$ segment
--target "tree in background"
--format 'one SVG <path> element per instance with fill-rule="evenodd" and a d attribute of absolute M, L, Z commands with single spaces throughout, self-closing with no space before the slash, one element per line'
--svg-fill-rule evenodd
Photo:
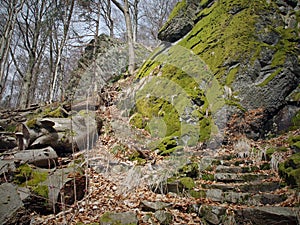
<path fill-rule="evenodd" d="M 46 15 L 51 4 L 47 1 L 39 0 L 29 0 L 25 2 L 23 9 L 20 14 L 20 17 L 17 18 L 18 31 L 17 31 L 21 38 L 20 45 L 19 47 L 23 50 L 22 53 L 25 57 L 26 64 L 23 68 L 20 66 L 20 62 L 14 61 L 19 64 L 15 66 L 19 68 L 20 75 L 23 79 L 23 84 L 20 93 L 20 107 L 27 107 L 34 95 L 37 81 L 38 82 L 41 63 L 43 58 L 43 54 L 45 50 L 47 38 L 47 34 L 48 30 L 45 23 Z"/>
<path fill-rule="evenodd" d="M 55 57 L 55 61 L 51 63 L 54 64 L 53 74 L 53 78 L 51 84 L 51 88 L 49 101 L 52 102 L 55 98 L 55 94 L 57 90 L 61 88 L 61 96 L 63 96 L 62 81 L 62 70 L 63 72 L 62 65 L 62 55 L 66 44 L 68 40 L 68 36 L 72 17 L 75 3 L 75 0 L 69 0 L 63 1 L 55 0 L 54 3 L 56 8 L 62 7 L 61 21 L 60 21 L 63 28 L 62 30 L 63 30 L 62 34 L 60 38 L 57 34 L 55 34 L 53 39 L 53 34 L 51 31 L 50 40 L 55 41 L 54 47 L 55 46 L 56 46 L 55 50 L 56 52 Z M 57 18 L 51 17 L 54 20 L 52 20 L 53 28 L 55 28 L 55 19 Z M 50 53 L 52 56 L 53 52 L 53 48 L 51 48 Z M 52 46 L 53 42 L 49 44 Z M 58 80 L 60 81 L 58 84 Z M 50 28 L 52 31 L 51 27 Z"/>
<path fill-rule="evenodd" d="M 130 74 L 133 74 L 135 69 L 135 58 L 134 47 L 133 30 L 130 12 L 129 5 L 129 1 L 127 0 L 123 0 L 123 4 L 119 2 L 116 0 L 112 0 L 112 1 L 119 10 L 123 13 L 125 21 L 126 27 L 127 39 L 128 47 L 128 51 L 129 61 L 128 70 Z"/>
<path fill-rule="evenodd" d="M 157 32 L 166 19 L 176 0 L 163 1 L 157 0 L 53 0 L 46 1 L 39 0 L 0 0 L 0 33 L 0 95 L 1 105 L 10 106 L 26 107 L 32 103 L 61 100 L 64 93 L 64 88 L 74 70 L 78 65 L 78 61 L 85 48 L 102 33 L 107 33 L 111 37 L 122 39 L 128 41 L 129 51 L 129 71 L 132 75 L 135 68 L 134 42 L 137 42 L 153 46 L 160 42 L 156 38 Z M 96 49 L 94 45 L 93 59 L 95 63 L 97 55 Z"/>
<path fill-rule="evenodd" d="M 166 21 L 171 11 L 174 7 L 178 0 L 167 0 L 169 1 L 153 0 L 150 1 L 146 0 L 141 0 L 140 8 L 139 27 L 139 40 L 146 45 L 155 46 L 159 43 L 159 41 L 157 37 L 158 32 L 163 25 Z"/>
<path fill-rule="evenodd" d="M 1 28 L 0 49 L 0 99 L 4 90 L 5 84 L 8 77 L 8 74 L 11 63 L 8 63 L 11 41 L 13 37 L 16 23 L 19 12 L 22 10 L 25 0 L 2 0 L 0 3 L 1 20 L 0 24 Z"/>

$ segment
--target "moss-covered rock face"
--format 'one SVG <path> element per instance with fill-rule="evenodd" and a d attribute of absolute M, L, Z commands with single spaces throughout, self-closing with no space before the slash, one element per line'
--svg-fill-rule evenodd
<path fill-rule="evenodd" d="M 48 172 L 42 172 L 35 170 L 32 169 L 29 165 L 25 164 L 19 167 L 16 172 L 14 180 L 15 183 L 21 186 L 26 186 L 30 188 L 36 195 L 41 196 L 45 198 L 48 198 L 48 186 L 43 184 L 42 183 L 46 180 L 48 176 Z"/>
<path fill-rule="evenodd" d="M 300 153 L 295 153 L 297 154 L 294 154 L 284 162 L 279 164 L 279 174 L 285 179 L 287 184 L 293 186 L 291 187 L 295 187 L 299 188 L 300 186 Z"/>
<path fill-rule="evenodd" d="M 286 102 L 286 98 L 299 84 L 300 67 L 299 62 L 299 14 L 296 10 L 299 4 L 290 4 L 283 1 L 251 1 L 241 0 L 201 1 L 192 0 L 178 3 L 165 26 L 161 29 L 159 37 L 164 41 L 175 42 L 177 43 L 161 45 L 144 64 L 138 73 L 137 77 L 140 82 L 140 88 L 135 96 L 136 110 L 141 118 L 135 124 L 138 128 L 142 121 L 150 122 L 152 118 L 160 117 L 166 128 L 166 136 L 178 136 L 180 144 L 193 144 L 198 141 L 206 141 L 213 137 L 220 136 L 232 114 L 259 109 L 264 111 L 263 118 L 258 118 L 264 122 L 273 117 L 276 113 Z M 259 124 L 260 128 L 254 129 L 258 134 L 253 136 L 263 135 L 265 129 L 261 129 L 261 123 L 252 123 Z M 181 24 L 176 23 L 182 18 Z"/>

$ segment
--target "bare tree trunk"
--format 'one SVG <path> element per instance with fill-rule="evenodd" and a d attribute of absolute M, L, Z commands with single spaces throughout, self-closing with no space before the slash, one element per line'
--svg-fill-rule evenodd
<path fill-rule="evenodd" d="M 44 31 L 43 22 L 44 17 L 47 10 L 48 9 L 45 1 L 39 0 L 33 1 L 26 1 L 26 9 L 21 16 L 21 21 L 17 20 L 18 26 L 23 40 L 24 46 L 23 48 L 27 51 L 28 55 L 28 63 L 26 66 L 26 72 L 20 75 L 23 77 L 23 85 L 20 94 L 20 107 L 25 108 L 29 105 L 30 101 L 31 93 L 34 92 L 35 87 L 33 86 L 34 78 L 38 79 L 38 74 L 34 73 L 38 73 L 42 55 L 44 50 L 47 38 L 44 38 L 47 36 L 42 32 Z"/>
<path fill-rule="evenodd" d="M 50 95 L 50 102 L 53 102 L 55 96 L 55 92 L 57 84 L 57 81 L 59 77 L 59 70 L 61 67 L 61 62 L 63 50 L 65 46 L 67 39 L 70 25 L 74 7 L 75 0 L 71 0 L 70 8 L 69 10 L 65 10 L 64 21 L 64 32 L 63 37 L 61 41 L 58 49 L 55 67 L 54 72 L 54 76 L 51 90 Z M 65 20 L 66 18 L 66 22 Z"/>
<path fill-rule="evenodd" d="M 123 0 L 124 4 L 124 6 L 123 6 L 116 0 L 112 0 L 112 2 L 116 5 L 118 9 L 122 11 L 124 15 L 126 25 L 127 39 L 128 46 L 129 60 L 129 65 L 128 70 L 130 74 L 132 74 L 134 73 L 135 65 L 135 56 L 133 38 L 133 32 L 132 25 L 129 8 L 129 4 L 128 0 Z"/>
<path fill-rule="evenodd" d="M 102 12 L 101 15 L 104 19 L 105 23 L 109 30 L 110 36 L 112 39 L 114 36 L 114 21 L 111 14 L 112 12 L 111 4 L 111 0 L 100 0 L 99 3 L 100 3 Z"/>
<path fill-rule="evenodd" d="M 139 12 L 138 5 L 140 1 L 141 0 L 134 0 L 133 4 L 132 5 L 133 24 L 133 42 L 135 43 L 137 42 L 138 26 Z"/>
<path fill-rule="evenodd" d="M 133 33 L 132 26 L 129 9 L 129 5 L 128 0 L 124 0 L 124 12 L 126 25 L 127 33 L 127 39 L 129 51 L 129 65 L 128 70 L 130 74 L 133 74 L 135 69 L 135 58 L 133 38 Z"/>
<path fill-rule="evenodd" d="M 8 4 L 9 4 L 9 10 L 8 8 L 9 13 L 3 32 L 1 35 L 0 44 L 0 99 L 4 88 L 1 86 L 3 86 L 2 82 L 4 73 L 5 73 L 5 67 L 7 62 L 9 51 L 11 41 L 18 14 L 22 8 L 25 1 L 26 0 L 21 0 L 20 2 L 17 0 L 10 0 Z"/>

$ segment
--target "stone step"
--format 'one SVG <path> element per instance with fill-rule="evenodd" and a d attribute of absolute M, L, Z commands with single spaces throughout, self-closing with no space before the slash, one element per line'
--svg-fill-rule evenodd
<path fill-rule="evenodd" d="M 202 188 L 209 189 L 219 189 L 223 191 L 227 191 L 246 192 L 252 193 L 265 192 L 271 192 L 276 190 L 280 188 L 281 187 L 280 182 L 260 182 L 254 181 L 256 182 L 236 183 L 218 183 L 206 184 L 202 184 Z"/>
<path fill-rule="evenodd" d="M 220 182 L 228 183 L 229 182 L 239 182 L 256 181 L 265 179 L 270 177 L 270 175 L 264 174 L 246 173 L 237 173 L 239 174 L 231 173 L 215 173 L 214 178 L 215 181 Z"/>
<path fill-rule="evenodd" d="M 253 165 L 254 161 L 249 159 L 239 158 L 233 158 L 235 159 L 227 160 L 220 160 L 220 164 L 224 166 L 234 166 L 247 165 L 245 166 L 249 165 Z"/>
<path fill-rule="evenodd" d="M 242 166 L 244 167 L 238 166 L 228 166 L 220 165 L 216 167 L 216 172 L 219 173 L 244 173 L 255 172 L 259 171 L 259 168 L 256 166 Z"/>
<path fill-rule="evenodd" d="M 244 208 L 246 209 L 237 210 L 235 214 L 235 218 L 236 224 L 248 224 L 259 225 L 265 224 L 288 225 L 298 225 L 299 223 L 299 208 L 280 207 L 272 206 L 262 206 L 264 207 Z"/>
<path fill-rule="evenodd" d="M 231 191 L 225 192 L 219 189 L 210 189 L 206 191 L 206 198 L 213 201 L 223 203 L 230 203 L 242 205 L 249 205 L 253 206 L 266 205 L 271 205 L 280 203 L 286 200 L 287 196 L 284 194 L 276 194 L 266 193 L 256 194 L 244 192 L 245 193 Z"/>
<path fill-rule="evenodd" d="M 206 205 L 202 204 L 198 210 L 200 218 L 205 222 L 215 225 L 222 224 L 243 224 L 260 225 L 264 224 L 289 225 L 298 225 L 299 223 L 298 219 L 299 215 L 299 208 L 283 207 L 270 206 L 250 207 L 235 209 L 233 214 L 228 214 L 226 206 L 222 206 Z"/>

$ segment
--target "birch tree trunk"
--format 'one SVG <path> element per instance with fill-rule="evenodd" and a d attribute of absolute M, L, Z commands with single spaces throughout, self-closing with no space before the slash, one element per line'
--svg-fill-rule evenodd
<path fill-rule="evenodd" d="M 30 101 L 30 96 L 34 95 L 34 91 L 35 87 L 33 87 L 33 78 L 38 79 L 38 69 L 45 46 L 46 40 L 46 36 L 43 32 L 45 28 L 43 25 L 43 19 L 47 10 L 47 6 L 45 1 L 37 0 L 33 1 L 26 1 L 26 11 L 22 12 L 21 19 L 17 21 L 19 30 L 23 39 L 24 47 L 28 54 L 28 61 L 26 67 L 25 73 L 20 75 L 23 77 L 23 85 L 21 89 L 20 98 L 20 107 L 25 108 L 29 105 Z"/>
<path fill-rule="evenodd" d="M 57 81 L 59 77 L 59 71 L 61 63 L 62 55 L 68 36 L 69 30 L 70 25 L 73 13 L 74 6 L 75 0 L 71 0 L 69 10 L 65 10 L 65 14 L 63 18 L 64 26 L 64 30 L 62 39 L 57 50 L 56 63 L 55 63 L 53 79 L 52 83 L 52 87 L 50 93 L 50 102 L 53 102 L 55 96 L 55 92 L 57 89 Z"/>
<path fill-rule="evenodd" d="M 129 5 L 128 0 L 124 0 L 124 13 L 126 26 L 127 34 L 127 39 L 129 51 L 129 65 L 128 70 L 130 74 L 133 74 L 135 69 L 135 56 L 133 38 L 133 32 L 131 20 L 130 16 Z"/>
<path fill-rule="evenodd" d="M 132 74 L 134 73 L 135 65 L 135 55 L 134 48 L 133 35 L 133 31 L 131 19 L 130 15 L 129 4 L 128 0 L 123 0 L 123 6 L 116 0 L 112 0 L 112 1 L 116 6 L 124 15 L 126 26 L 127 39 L 128 47 L 129 61 L 129 65 L 128 70 L 130 74 Z"/>

